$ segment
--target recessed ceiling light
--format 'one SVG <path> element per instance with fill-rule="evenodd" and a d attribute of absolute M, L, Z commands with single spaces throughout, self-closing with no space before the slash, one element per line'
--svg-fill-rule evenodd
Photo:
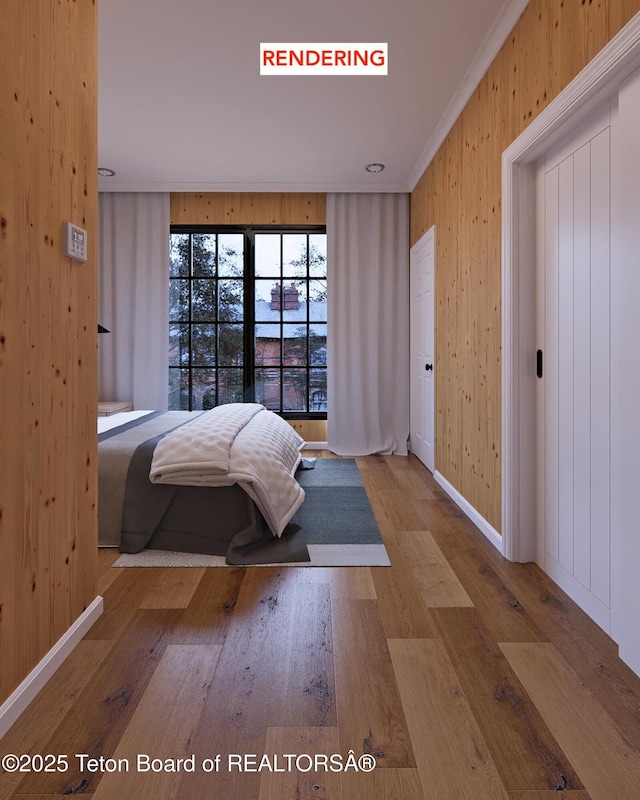
<path fill-rule="evenodd" d="M 97 171 L 98 171 L 98 175 L 102 177 L 111 177 L 115 175 L 115 171 L 109 168 L 103 168 L 99 167 Z"/>
<path fill-rule="evenodd" d="M 381 163 L 370 163 L 365 166 L 366 171 L 373 173 L 379 173 L 385 169 L 385 165 Z"/>

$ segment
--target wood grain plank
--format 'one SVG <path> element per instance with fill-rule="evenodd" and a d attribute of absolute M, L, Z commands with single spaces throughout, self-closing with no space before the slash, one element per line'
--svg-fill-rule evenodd
<path fill-rule="evenodd" d="M 367 798 L 367 800 L 421 800 L 428 796 L 423 790 L 419 774 L 417 769 L 395 769 L 391 768 L 377 769 L 370 773 L 355 773 L 351 771 L 340 774 L 340 781 L 343 800 L 351 800 L 357 798 Z"/>
<path fill-rule="evenodd" d="M 393 471 L 415 471 L 415 467 L 422 464 L 415 454 L 409 452 L 407 456 L 390 455 L 384 454 L 382 458 L 389 468 Z"/>
<path fill-rule="evenodd" d="M 411 497 L 431 500 L 439 498 L 444 492 L 433 479 L 431 474 L 415 455 L 410 453 L 407 457 L 393 456 L 384 456 L 385 462 L 391 471 L 395 481 L 400 489 L 409 493 Z"/>
<path fill-rule="evenodd" d="M 228 224 L 251 225 L 255 224 L 304 225 L 324 225 L 326 221 L 326 197 L 325 193 L 244 192 L 215 192 L 209 193 L 173 192 L 170 197 L 170 214 L 171 224 Z"/>
<path fill-rule="evenodd" d="M 416 579 L 403 554 L 401 547 L 394 545 L 388 545 L 387 550 L 391 563 L 391 568 L 372 568 L 371 572 L 378 600 L 378 606 L 387 638 L 437 638 L 437 631 L 423 599 Z"/>
<path fill-rule="evenodd" d="M 477 609 L 439 609 L 432 612 L 446 650 L 491 753 L 504 785 L 508 789 L 555 789 L 559 787 L 580 789 L 584 788 L 568 757 L 554 738 L 546 723 L 502 653 Z"/>
<path fill-rule="evenodd" d="M 403 531 L 401 536 L 398 536 L 400 547 L 411 569 L 424 602 L 427 608 L 457 606 L 470 607 L 474 604 L 432 536 L 428 531 L 416 530 L 418 531 Z"/>
<path fill-rule="evenodd" d="M 197 730 L 191 740 L 194 753 L 206 756 L 215 753 L 227 754 L 264 753 L 267 727 L 336 725 L 330 597 L 328 585 L 297 582 L 291 568 L 262 568 L 247 571 L 231 620 L 211 689 Z M 210 776 L 199 774 L 183 776 L 177 796 L 181 800 L 208 795 L 213 784 L 219 796 L 249 798 L 258 796 L 260 777 L 259 773 L 241 773 L 234 771 L 217 773 L 214 785 Z"/>
<path fill-rule="evenodd" d="M 577 613 L 584 615 L 566 593 L 543 572 L 538 565 L 532 562 L 526 563 L 511 563 L 501 558 L 492 560 L 492 568 L 499 574 L 502 581 L 513 591 L 517 585 L 517 595 L 519 600 L 531 614 L 573 614 Z"/>
<path fill-rule="evenodd" d="M 533 614 L 533 620 L 544 635 L 554 646 L 600 704 L 607 709 L 620 731 L 633 747 L 640 751 L 640 678 L 619 658 L 616 644 L 577 607 L 569 602 L 566 606 L 566 613 Z"/>
<path fill-rule="evenodd" d="M 306 771 L 310 760 L 303 757 L 300 761 L 301 769 L 292 768 L 282 772 L 262 772 L 260 783 L 259 800 L 282 800 L 282 798 L 295 798 L 295 800 L 317 800 L 321 797 L 327 800 L 342 800 L 339 774 L 328 769 Z M 302 727 L 268 728 L 265 743 L 265 754 L 279 754 L 307 755 L 314 759 L 323 754 L 329 756 L 339 752 L 338 731 L 333 725 L 325 727 Z M 280 765 L 287 764 L 280 758 Z"/>
<path fill-rule="evenodd" d="M 370 567 L 314 567 L 314 568 L 296 569 L 293 574 L 296 580 L 301 582 L 324 583 L 330 587 L 332 597 L 351 597 L 355 599 L 376 599 L 376 594 Z"/>
<path fill-rule="evenodd" d="M 138 754 L 145 754 L 154 759 L 189 759 L 192 755 L 190 744 L 192 734 L 196 729 L 221 651 L 221 645 L 168 645 L 113 755 L 113 759 L 126 759 L 130 771 L 104 774 L 93 796 L 98 800 L 109 800 L 116 797 L 134 797 L 140 800 L 171 800 L 175 795 L 180 778 L 180 772 L 163 772 L 137 771 Z"/>
<path fill-rule="evenodd" d="M 416 755 L 417 767 L 425 797 L 431 800 L 453 800 L 457 798 L 481 798 L 485 800 L 507 800 L 507 795 L 486 743 L 478 726 L 454 669 L 441 642 L 437 640 L 390 640 L 389 647 L 405 713 Z"/>
<path fill-rule="evenodd" d="M 597 701 L 575 672 L 571 669 L 551 643 L 502 643 L 500 647 L 563 749 L 578 771 L 586 789 L 594 800 L 625 800 L 638 797 L 640 782 L 640 754 L 622 735 L 608 713 Z"/>
<path fill-rule="evenodd" d="M 157 580 L 140 603 L 140 608 L 187 608 L 205 572 L 204 568 L 170 568 L 161 570 Z"/>
<path fill-rule="evenodd" d="M 48 682 L 44 690 L 40 692 L 1 740 L 0 755 L 7 753 L 22 754 L 22 753 L 41 754 L 45 752 L 45 746 L 62 719 L 73 712 L 74 705 L 84 689 L 93 679 L 94 674 L 109 652 L 114 643 L 107 641 L 92 641 L 82 640 L 74 649 Z M 19 773 L 2 773 L 0 781 L 0 800 L 8 800 L 24 776 Z"/>
<path fill-rule="evenodd" d="M 390 545 L 397 544 L 396 531 L 399 526 L 394 509 L 394 503 L 393 499 L 384 498 L 380 495 L 373 494 L 371 489 L 367 488 L 365 483 L 365 489 L 367 493 L 370 505 L 378 527 L 380 535 L 385 545 Z"/>
<path fill-rule="evenodd" d="M 234 611 L 245 574 L 244 568 L 210 568 L 205 571 L 180 621 L 179 625 L 172 634 L 172 644 L 223 644 Z"/>
<path fill-rule="evenodd" d="M 112 565 L 121 554 L 117 548 L 102 548 L 98 548 L 97 567 L 97 593 L 102 596 L 108 588 L 117 578 L 123 572 L 122 568 L 114 568 Z"/>
<path fill-rule="evenodd" d="M 178 622 L 183 612 L 176 610 L 138 610 L 130 623 L 99 666 L 91 683 L 86 686 L 74 704 L 74 713 L 65 717 L 45 745 L 47 753 L 88 754 L 93 757 L 100 756 L 111 757 L 169 641 L 169 633 Z M 70 760 L 70 770 L 61 774 L 33 774 L 25 777 L 17 789 L 17 794 L 42 793 L 93 793 L 101 776 L 100 773 L 80 772 L 76 762 Z"/>
<path fill-rule="evenodd" d="M 368 800 L 424 800 L 419 776 L 416 769 L 374 769 L 371 773 L 349 769 L 345 772 L 337 773 L 328 770 L 314 771 L 301 773 L 297 771 L 277 774 L 263 773 L 261 780 L 259 800 L 279 800 L 284 797 L 299 800 L 348 800 L 365 796 Z M 339 750 L 337 728 L 268 728 L 266 742 L 266 753 L 310 754 L 312 758 L 319 754 L 330 756 L 334 754 L 341 755 L 344 764 L 348 754 Z M 303 758 L 303 770 L 308 761 Z"/>
<path fill-rule="evenodd" d="M 342 458 L 342 456 L 337 455 L 330 451 L 325 449 L 319 449 L 309 450 L 305 449 L 300 452 L 303 457 L 328 458 Z"/>
<path fill-rule="evenodd" d="M 532 620 L 527 608 L 502 579 L 502 570 L 495 568 L 493 560 L 486 558 L 483 552 L 475 548 L 470 548 L 463 553 L 458 552 L 449 556 L 448 561 L 453 571 L 464 586 L 473 603 L 480 612 L 483 620 L 497 641 L 543 641 L 545 638 Z"/>
<path fill-rule="evenodd" d="M 350 567 L 346 568 L 329 568 L 331 574 L 330 587 L 332 600 L 339 597 L 357 599 L 370 600 L 375 600 L 377 596 L 372 575 L 372 569 L 367 567 Z"/>
<path fill-rule="evenodd" d="M 156 570 L 140 568 L 128 568 L 120 571 L 117 577 L 104 592 L 104 612 L 87 634 L 85 638 L 94 639 L 116 639 L 128 625 L 136 613 L 143 599 L 153 586 L 158 577 Z"/>
<path fill-rule="evenodd" d="M 381 535 L 385 544 L 399 544 L 399 532 L 425 529 L 424 521 L 411 502 L 410 494 L 400 490 L 376 491 L 367 486 L 365 481 L 363 480 L 375 516 L 378 523 Z"/>
<path fill-rule="evenodd" d="M 538 790 L 539 791 L 509 791 L 508 796 L 510 800 L 555 800 L 558 795 L 550 791 Z M 593 800 L 586 790 L 569 790 L 563 792 L 562 796 L 563 800 Z"/>
<path fill-rule="evenodd" d="M 326 442 L 328 437 L 326 420 L 287 420 L 288 422 L 306 442 Z"/>
<path fill-rule="evenodd" d="M 445 541 L 450 548 L 461 547 L 465 549 L 473 545 L 466 533 L 476 536 L 479 542 L 488 547 L 492 547 L 484 536 L 449 497 L 442 493 L 434 499 L 410 498 L 417 516 L 422 523 L 413 530 L 429 530 L 440 547 Z"/>
<path fill-rule="evenodd" d="M 384 456 L 380 455 L 375 455 L 364 457 L 356 457 L 356 462 L 365 487 L 371 490 L 372 494 L 377 494 L 383 492 L 400 492 L 402 488 L 396 476 L 387 463 Z"/>
<path fill-rule="evenodd" d="M 517 563 L 506 561 L 469 520 L 462 518 L 455 524 L 449 523 L 446 530 L 431 531 L 438 545 L 474 601 L 495 627 L 494 634 L 499 637 L 499 630 L 505 630 L 501 641 L 509 640 L 511 636 L 520 636 L 522 641 L 538 641 L 541 633 L 526 620 L 525 615 L 533 622 L 533 616 L 539 614 L 571 614 L 582 631 L 587 617 L 555 583 L 534 563 Z M 600 630 L 593 625 L 592 630 Z"/>
<path fill-rule="evenodd" d="M 545 638 L 532 619 L 532 610 L 554 611 L 576 606 L 535 564 L 508 563 L 468 519 L 463 516 L 452 502 L 442 502 L 434 509 L 432 504 L 422 503 L 422 507 L 430 506 L 429 521 L 435 523 L 430 531 L 435 541 L 475 605 L 481 611 L 495 638 L 499 640 L 539 641 Z M 443 518 L 438 522 L 439 514 Z"/>
<path fill-rule="evenodd" d="M 341 752 L 353 750 L 357 757 L 364 753 L 372 753 L 377 756 L 379 767 L 414 768 L 415 764 L 410 738 L 402 708 L 381 618 L 375 601 L 335 598 L 332 602 L 335 675 Z"/>

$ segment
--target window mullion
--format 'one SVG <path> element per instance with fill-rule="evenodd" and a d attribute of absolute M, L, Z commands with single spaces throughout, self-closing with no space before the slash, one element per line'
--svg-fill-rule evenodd
<path fill-rule="evenodd" d="M 188 326 L 189 333 L 188 370 L 188 410 L 193 411 L 193 234 L 189 235 L 189 268 L 188 285 L 189 289 L 188 294 L 188 307 L 189 311 L 188 316 L 189 321 Z"/>
<path fill-rule="evenodd" d="M 214 370 L 215 380 L 215 405 L 219 405 L 220 391 L 220 371 L 219 367 L 220 349 L 220 330 L 219 317 L 220 295 L 219 260 L 219 238 L 218 233 L 215 233 L 215 247 L 214 274 L 213 281 L 215 302 L 213 312 L 213 320 L 215 336 L 215 366 Z"/>
<path fill-rule="evenodd" d="M 244 233 L 245 238 L 244 271 L 244 319 L 243 323 L 244 335 L 244 392 L 245 402 L 255 402 L 255 271 L 255 261 L 254 234 L 252 228 L 245 228 Z"/>
<path fill-rule="evenodd" d="M 306 239 L 306 275 L 305 277 L 306 295 L 306 384 L 305 397 L 307 414 L 311 409 L 311 390 L 310 386 L 311 380 L 310 364 L 311 360 L 310 337 L 311 299 L 310 263 L 309 236 L 307 232 Z"/>
<path fill-rule="evenodd" d="M 284 318 L 284 312 L 285 296 L 284 289 L 283 236 L 280 232 L 279 242 L 280 242 L 280 298 L 280 361 L 279 370 L 280 404 L 280 411 L 284 411 Z"/>

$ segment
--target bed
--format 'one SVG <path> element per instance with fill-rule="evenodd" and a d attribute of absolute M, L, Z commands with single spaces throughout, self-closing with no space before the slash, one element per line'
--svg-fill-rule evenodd
<path fill-rule="evenodd" d="M 124 553 L 140 552 L 144 548 L 223 555 L 230 564 L 272 563 L 309 560 L 303 537 L 290 522 L 304 500 L 304 492 L 294 477 L 304 442 L 288 423 L 259 404 L 244 403 L 223 405 L 206 412 L 167 411 L 123 413 L 99 419 L 99 547 L 117 547 Z"/>

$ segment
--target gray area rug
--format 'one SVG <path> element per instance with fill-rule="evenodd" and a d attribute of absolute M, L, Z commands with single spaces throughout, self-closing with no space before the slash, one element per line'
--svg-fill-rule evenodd
<path fill-rule="evenodd" d="M 300 470 L 297 476 L 306 493 L 305 501 L 292 521 L 298 524 L 305 539 L 311 560 L 307 562 L 280 563 L 276 566 L 389 566 L 390 562 L 383 543 L 354 459 L 316 459 L 315 468 Z M 225 567 L 225 557 L 154 550 L 145 550 L 139 553 L 121 555 L 113 567 L 190 567 Z"/>
<path fill-rule="evenodd" d="M 382 540 L 356 464 L 355 459 L 316 459 L 315 469 L 299 471 L 297 477 L 306 494 L 304 503 L 292 520 L 301 527 L 307 545 L 321 545 L 336 544 L 363 545 L 382 544 Z"/>

